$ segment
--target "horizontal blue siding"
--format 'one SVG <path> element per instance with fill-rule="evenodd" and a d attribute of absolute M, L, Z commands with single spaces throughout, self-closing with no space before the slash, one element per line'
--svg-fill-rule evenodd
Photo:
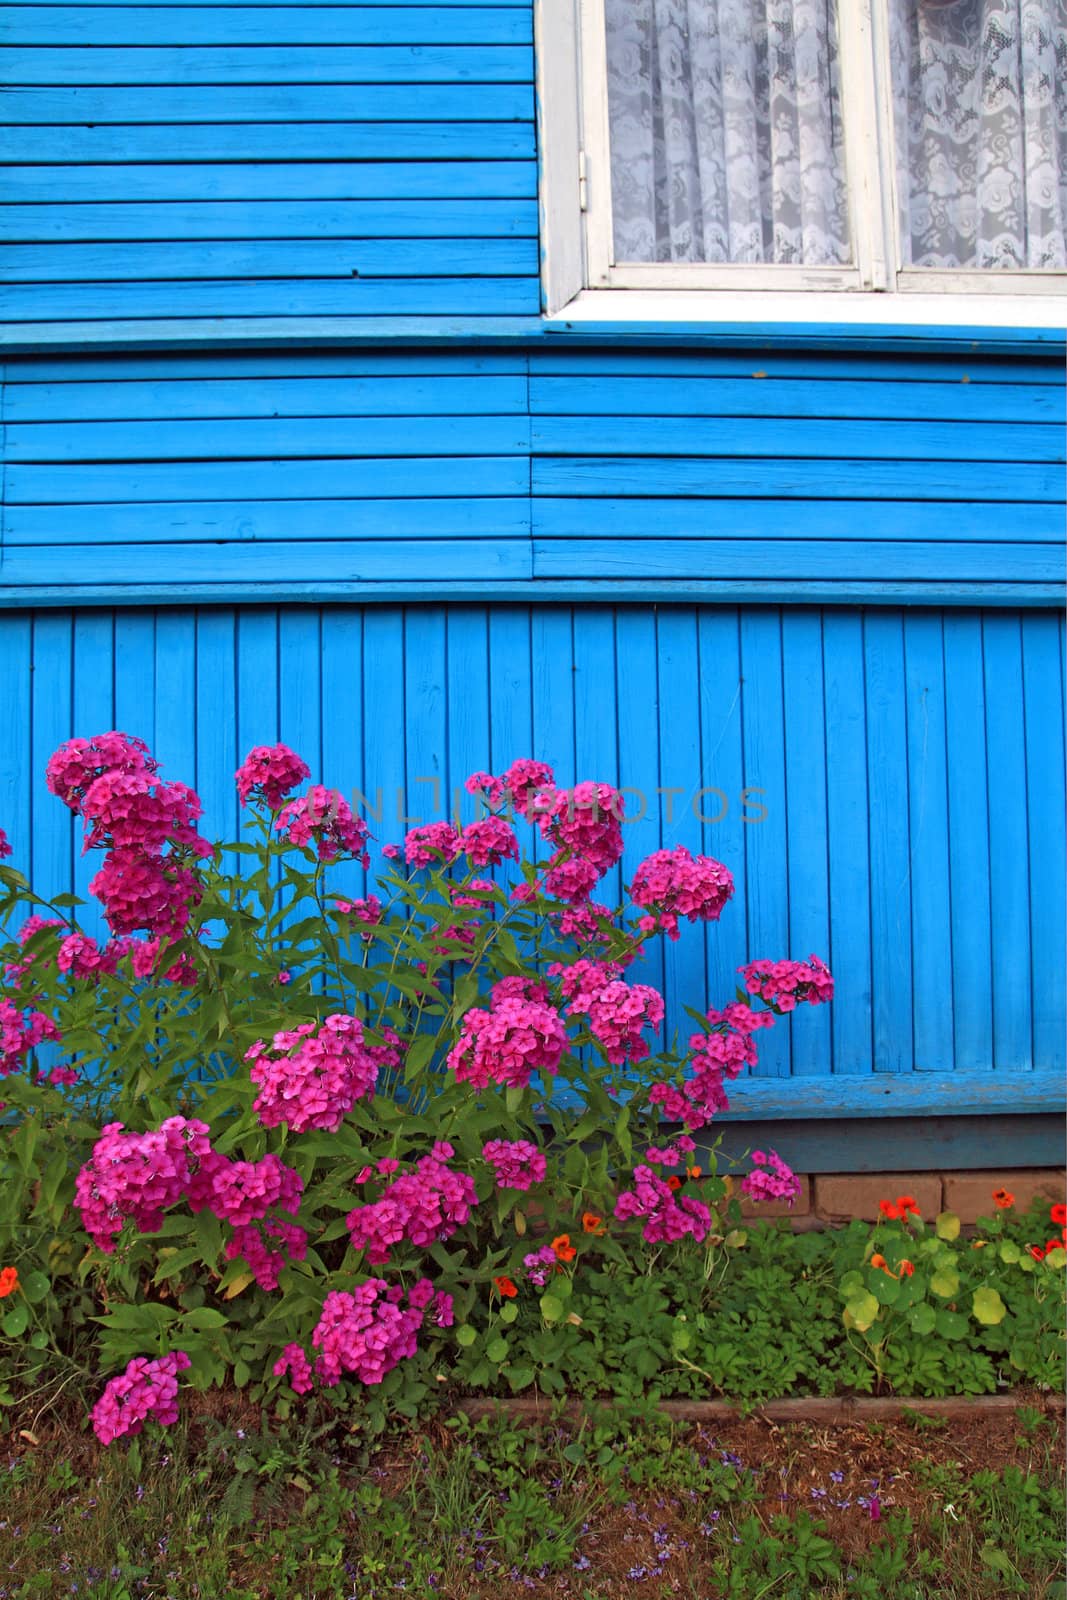
<path fill-rule="evenodd" d="M 682 844 L 717 855 L 734 872 L 738 891 L 718 924 L 655 949 L 644 974 L 668 993 L 671 1029 L 690 1030 L 681 1006 L 720 1003 L 733 993 L 736 966 L 754 955 L 825 953 L 839 983 L 830 1009 L 801 1008 L 789 1024 L 761 1038 L 760 1068 L 738 1086 L 737 1109 L 748 1117 L 884 1116 L 1052 1110 L 1063 1091 L 1063 621 L 1052 613 L 707 607 L 472 605 L 445 606 L 179 608 L 5 613 L 0 620 L 0 822 L 40 891 L 86 890 L 94 860 L 82 857 L 70 816 L 43 788 L 44 761 L 64 738 L 115 725 L 148 739 L 172 776 L 194 783 L 205 802 L 208 834 L 232 833 L 239 822 L 232 773 L 248 746 L 283 738 L 304 753 L 317 779 L 382 800 L 376 848 L 402 834 L 401 816 L 442 816 L 466 775 L 532 752 L 553 763 L 561 783 L 594 775 L 628 788 L 623 868 L 606 879 L 601 898 L 611 900 L 649 850 Z M 346 865 L 336 884 L 357 890 L 363 875 Z"/>
<path fill-rule="evenodd" d="M 189 599 L 569 597 L 900 603 L 1050 604 L 1063 594 L 1064 372 L 1055 360 L 743 353 L 514 350 L 248 352 L 11 359 L 3 371 L 4 460 L 0 603 Z M 458 279 L 395 279 L 364 284 L 394 298 L 400 286 L 451 293 Z M 110 285 L 115 294 L 170 296 L 172 285 Z M 467 260 L 465 241 L 425 241 L 426 248 Z M 505 237 L 491 243 L 508 252 L 529 242 Z M 304 300 L 316 284 L 291 286 Z"/>
<path fill-rule="evenodd" d="M 537 317 L 539 302 L 531 7 L 525 4 L 219 6 L 169 4 L 11 5 L 2 12 L 6 124 L 0 136 L 5 198 L 0 236 L 9 245 L 0 277 L 0 318 L 29 332 L 41 328 L 178 318 L 465 318 Z"/>

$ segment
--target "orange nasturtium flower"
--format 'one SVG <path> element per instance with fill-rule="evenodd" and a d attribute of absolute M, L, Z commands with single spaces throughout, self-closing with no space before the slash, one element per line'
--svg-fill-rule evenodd
<path fill-rule="evenodd" d="M 517 1296 L 518 1292 L 517 1287 L 511 1279 L 505 1276 L 498 1276 L 493 1279 L 494 1286 L 503 1298 L 513 1298 Z"/>
<path fill-rule="evenodd" d="M 905 1259 L 899 1263 L 899 1271 L 898 1276 L 902 1278 L 914 1275 L 914 1265 L 909 1260 Z"/>
<path fill-rule="evenodd" d="M 1010 1191 L 1003 1187 L 993 1191 L 992 1196 L 995 1206 L 1000 1209 L 1007 1209 L 1013 1207 L 1015 1202 L 1015 1197 Z"/>
<path fill-rule="evenodd" d="M 577 1252 L 571 1244 L 569 1234 L 563 1234 L 551 1241 L 551 1246 L 558 1260 L 566 1262 L 574 1259 Z"/>
<path fill-rule="evenodd" d="M 693 1165 L 686 1168 L 687 1176 L 691 1178 L 698 1178 L 702 1175 L 700 1165 Z"/>
<path fill-rule="evenodd" d="M 17 1268 L 8 1266 L 0 1270 L 0 1298 L 5 1298 L 18 1288 L 19 1282 Z"/>
<path fill-rule="evenodd" d="M 879 1209 L 882 1215 L 888 1219 L 892 1220 L 896 1220 L 900 1218 L 902 1214 L 898 1206 L 887 1200 L 881 1200 L 879 1203 Z"/>
<path fill-rule="evenodd" d="M 601 1235 L 607 1232 L 603 1217 L 591 1212 L 585 1212 L 582 1217 L 583 1231 L 588 1234 Z"/>
<path fill-rule="evenodd" d="M 668 1188 L 674 1193 L 682 1187 L 682 1179 L 676 1175 L 670 1175 L 666 1180 Z"/>
<path fill-rule="evenodd" d="M 912 1196 L 901 1196 L 897 1198 L 896 1205 L 902 1218 L 907 1216 L 910 1213 L 920 1217 L 921 1214 L 916 1202 Z"/>
<path fill-rule="evenodd" d="M 1050 1219 L 1054 1225 L 1063 1227 L 1067 1222 L 1067 1205 L 1060 1203 L 1051 1206 L 1050 1211 Z"/>
<path fill-rule="evenodd" d="M 887 1262 L 885 1257 L 879 1253 L 875 1253 L 870 1260 L 870 1265 L 874 1268 L 882 1271 L 891 1277 L 895 1277 L 898 1275 L 892 1271 Z"/>

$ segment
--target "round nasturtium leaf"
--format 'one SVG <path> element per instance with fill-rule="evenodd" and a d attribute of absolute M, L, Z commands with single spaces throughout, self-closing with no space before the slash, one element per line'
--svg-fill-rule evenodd
<path fill-rule="evenodd" d="M 937 1217 L 935 1227 L 938 1238 L 947 1241 L 953 1241 L 959 1236 L 961 1224 L 959 1216 L 950 1212 L 943 1212 Z"/>
<path fill-rule="evenodd" d="M 542 1315 L 545 1321 L 551 1323 L 560 1321 L 563 1317 L 565 1308 L 562 1300 L 553 1294 L 545 1294 L 540 1297 L 540 1307 Z"/>
<path fill-rule="evenodd" d="M 878 1317 L 879 1305 L 873 1294 L 865 1293 L 856 1296 L 849 1301 L 846 1310 L 851 1318 L 853 1326 L 860 1332 L 866 1331 Z"/>
<path fill-rule="evenodd" d="M 957 1340 L 965 1336 L 968 1330 L 968 1320 L 962 1313 L 942 1309 L 936 1313 L 936 1330 L 939 1336 L 947 1340 Z"/>
<path fill-rule="evenodd" d="M 461 1325 L 456 1331 L 456 1339 L 458 1344 L 462 1347 L 467 1348 L 473 1345 L 477 1338 L 477 1333 L 476 1329 L 469 1325 Z"/>
<path fill-rule="evenodd" d="M 506 1302 L 500 1309 L 499 1316 L 501 1321 L 506 1324 L 511 1324 L 518 1318 L 518 1307 L 512 1302 Z"/>
<path fill-rule="evenodd" d="M 6 1314 L 0 1323 L 4 1333 L 8 1338 L 17 1338 L 24 1333 L 29 1321 L 29 1310 L 25 1304 L 19 1304 Z"/>
<path fill-rule="evenodd" d="M 19 1285 L 26 1300 L 32 1304 L 38 1304 L 46 1298 L 51 1288 L 51 1281 L 45 1273 L 35 1269 L 19 1279 Z"/>
<path fill-rule="evenodd" d="M 987 1284 L 976 1290 L 973 1295 L 972 1308 L 975 1318 L 984 1325 L 995 1325 L 1002 1321 L 1007 1313 L 1007 1309 L 998 1291 Z"/>
<path fill-rule="evenodd" d="M 959 1288 L 959 1275 L 955 1270 L 948 1268 L 941 1268 L 933 1274 L 930 1280 L 930 1286 L 933 1292 L 944 1299 L 950 1299 L 956 1294 Z"/>
<path fill-rule="evenodd" d="M 486 1349 L 486 1356 L 492 1363 L 499 1364 L 506 1359 L 509 1349 L 506 1339 L 499 1336 L 489 1343 Z"/>
<path fill-rule="evenodd" d="M 908 1314 L 909 1325 L 916 1334 L 925 1337 L 934 1331 L 937 1319 L 934 1309 L 927 1302 L 921 1302 L 911 1308 Z"/>
<path fill-rule="evenodd" d="M 1044 1258 L 1044 1264 L 1049 1267 L 1060 1270 L 1067 1266 L 1067 1250 L 1062 1247 L 1058 1247 L 1048 1252 Z"/>
<path fill-rule="evenodd" d="M 1018 1245 L 1012 1240 L 1004 1240 L 999 1244 L 998 1252 L 1001 1260 L 1007 1264 L 1013 1264 L 1019 1261 L 1021 1257 L 1021 1251 Z"/>

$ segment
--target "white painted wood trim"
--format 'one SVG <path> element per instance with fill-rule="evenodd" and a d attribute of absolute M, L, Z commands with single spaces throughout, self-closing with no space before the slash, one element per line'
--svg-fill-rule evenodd
<path fill-rule="evenodd" d="M 579 153 L 581 146 L 579 75 L 580 49 L 576 0 L 535 0 L 536 99 L 539 152 L 539 198 L 542 301 L 545 314 L 552 316 L 581 290 L 586 280 L 579 192 Z"/>
<path fill-rule="evenodd" d="M 889 326 L 973 327 L 999 331 L 1010 329 L 1067 329 L 1067 295 L 980 295 L 943 293 L 921 294 L 750 291 L 638 290 L 583 290 L 550 320 L 561 326 L 604 323 L 664 325 L 671 323 L 795 323 Z"/>

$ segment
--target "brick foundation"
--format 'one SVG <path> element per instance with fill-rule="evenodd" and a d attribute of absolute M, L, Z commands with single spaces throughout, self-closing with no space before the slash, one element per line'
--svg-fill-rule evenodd
<path fill-rule="evenodd" d="M 1035 1196 L 1053 1203 L 1064 1201 L 1067 1190 L 1067 1174 L 1064 1169 L 992 1169 L 976 1172 L 849 1174 L 819 1174 L 812 1177 L 801 1175 L 802 1193 L 793 1209 L 780 1205 L 743 1203 L 744 1214 L 753 1217 L 789 1216 L 798 1229 L 841 1224 L 855 1217 L 874 1221 L 879 1215 L 879 1201 L 905 1195 L 913 1196 L 923 1218 L 933 1218 L 942 1210 L 954 1211 L 965 1225 L 994 1212 L 993 1191 L 1003 1188 L 1013 1194 L 1017 1211 L 1026 1210 Z"/>

